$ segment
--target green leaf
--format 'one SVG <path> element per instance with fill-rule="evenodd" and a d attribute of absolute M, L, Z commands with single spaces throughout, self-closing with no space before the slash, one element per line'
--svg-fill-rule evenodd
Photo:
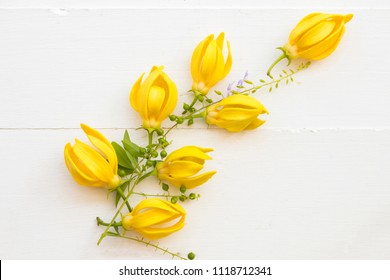
<path fill-rule="evenodd" d="M 106 234 L 108 236 L 119 236 L 119 234 L 118 233 L 110 232 L 112 231 L 107 231 Z"/>
<path fill-rule="evenodd" d="M 133 157 L 137 159 L 141 154 L 140 151 L 140 147 L 134 143 L 130 140 L 128 139 L 124 139 L 122 142 L 125 150 L 129 152 Z"/>
<path fill-rule="evenodd" d="M 132 163 L 128 158 L 126 152 L 118 143 L 114 142 L 111 143 L 117 155 L 118 160 L 118 164 L 122 167 L 132 170 L 134 170 L 133 164 Z"/>
<path fill-rule="evenodd" d="M 266 83 L 267 82 L 263 79 L 260 79 L 261 84 L 262 83 Z"/>
<path fill-rule="evenodd" d="M 248 80 L 244 80 L 245 83 L 253 85 L 252 84 L 254 83 L 252 81 Z"/>
<path fill-rule="evenodd" d="M 222 92 L 218 91 L 219 90 L 214 90 L 214 92 L 218 95 L 222 95 Z"/>
<path fill-rule="evenodd" d="M 134 167 L 136 167 L 138 164 L 138 158 L 133 156 L 130 152 L 126 151 L 125 152 L 126 154 L 128 159 L 129 159 Z"/>
<path fill-rule="evenodd" d="M 129 134 L 127 130 L 126 129 L 124 135 L 123 140 L 125 140 L 131 142 Z"/>

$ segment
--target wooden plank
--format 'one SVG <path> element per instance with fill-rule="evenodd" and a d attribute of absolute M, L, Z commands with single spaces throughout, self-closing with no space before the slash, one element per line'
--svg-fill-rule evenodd
<path fill-rule="evenodd" d="M 189 216 L 185 228 L 180 232 L 160 241 L 160 245 L 185 253 L 195 251 L 200 259 L 390 259 L 390 245 L 388 238 L 390 227 L 390 176 L 387 168 L 390 163 L 390 132 L 366 130 L 276 131 L 264 129 L 238 134 L 227 133 L 217 129 L 202 130 L 194 129 L 178 129 L 170 136 L 174 141 L 171 150 L 184 145 L 195 145 L 215 148 L 212 161 L 208 162 L 206 168 L 210 170 L 217 169 L 218 173 L 208 184 L 194 190 L 202 195 L 200 200 L 184 203 Z M 104 191 L 76 186 L 67 172 L 62 159 L 63 145 L 76 137 L 85 140 L 80 130 L 0 130 L 2 169 L 2 187 L 0 191 L 0 219 L 2 223 L 0 234 L 0 259 L 161 259 L 161 255 L 149 248 L 115 239 L 106 239 L 99 248 L 96 243 L 101 231 L 95 224 L 96 215 L 109 220 L 114 211 L 112 198 L 107 199 Z M 123 130 L 106 129 L 102 132 L 112 140 L 120 141 Z M 152 178 L 139 186 L 140 191 L 156 191 L 156 180 Z M 130 130 L 133 140 L 141 143 L 146 140 L 141 131 Z"/>
<path fill-rule="evenodd" d="M 304 0 L 277 0 L 272 2 L 263 0 L 242 0 L 238 2 L 233 0 L 215 0 L 211 1 L 207 0 L 185 1 L 181 0 L 170 0 L 160 1 L 156 0 L 140 1 L 112 0 L 108 2 L 103 0 L 85 0 L 81 1 L 73 0 L 38 0 L 33 2 L 26 0 L 4 0 L 0 3 L 0 7 L 9 8 L 58 8 L 62 9 L 73 8 L 156 8 L 214 8 L 218 9 L 225 8 L 240 8 L 244 7 L 253 8 L 274 8 L 283 9 L 285 8 L 300 9 L 310 8 L 316 10 L 329 8 L 333 9 L 342 8 L 389 8 L 389 2 L 385 0 L 374 0 L 370 1 L 360 0 L 350 0 L 340 1 L 336 0 L 320 1 L 312 1 L 308 2 Z"/>
<path fill-rule="evenodd" d="M 279 54 L 274 48 L 284 44 L 291 29 L 301 17 L 313 10 L 310 9 L 170 9 L 72 9 L 62 14 L 48 9 L 0 9 L 0 32 L 2 39 L 0 46 L 0 128 L 76 128 L 80 122 L 92 123 L 100 127 L 139 127 L 140 120 L 128 104 L 128 93 L 133 83 L 142 72 L 149 70 L 152 65 L 165 65 L 167 73 L 175 80 L 180 91 L 180 103 L 189 99 L 185 92 L 191 87 L 189 63 L 192 52 L 197 43 L 209 33 L 225 31 L 232 45 L 234 64 L 230 74 L 217 88 L 224 91 L 229 83 L 238 80 L 248 71 L 252 80 L 265 77 L 265 70 Z M 314 63 L 310 69 L 296 76 L 299 85 L 282 86 L 272 94 L 261 93 L 257 95 L 271 112 L 266 127 L 282 129 L 321 128 L 370 128 L 381 129 L 390 127 L 390 95 L 386 81 L 389 74 L 387 51 L 390 34 L 378 31 L 389 24 L 390 10 L 386 9 L 345 8 L 336 12 L 355 14 L 337 51 L 325 60 Z"/>

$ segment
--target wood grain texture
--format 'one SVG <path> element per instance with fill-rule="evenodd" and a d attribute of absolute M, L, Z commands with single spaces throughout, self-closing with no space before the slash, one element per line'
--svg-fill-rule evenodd
<path fill-rule="evenodd" d="M 257 95 L 271 113 L 263 127 L 255 131 L 233 134 L 201 124 L 175 130 L 170 138 L 174 140 L 171 150 L 188 144 L 215 148 L 212 161 L 207 163 L 207 169 L 219 171 L 213 179 L 197 190 L 202 196 L 200 200 L 186 204 L 188 219 L 184 230 L 159 242 L 162 246 L 185 253 L 194 249 L 199 259 L 390 259 L 390 253 L 390 109 L 390 92 L 387 83 L 389 59 L 386 55 L 390 36 L 385 30 L 390 26 L 389 1 L 314 1 L 305 6 L 305 1 L 248 1 L 214 1 L 152 1 L 147 4 L 130 4 L 120 1 L 111 2 L 109 8 L 104 2 L 50 1 L 39 0 L 32 8 L 27 1 L 3 1 L 0 5 L 0 149 L 2 184 L 0 191 L 0 259 L 160 259 L 165 257 L 149 248 L 124 241 L 107 238 L 99 248 L 96 243 L 101 231 L 95 224 L 95 217 L 110 218 L 114 212 L 113 201 L 101 190 L 79 187 L 73 182 L 63 163 L 63 148 L 66 142 L 83 136 L 78 124 L 82 121 L 100 129 L 112 140 L 120 141 L 124 128 L 129 128 L 134 140 L 143 143 L 147 139 L 137 129 L 141 120 L 128 104 L 129 89 L 138 76 L 155 64 L 166 66 L 167 73 L 175 80 L 181 93 L 180 103 L 189 99 L 186 93 L 190 86 L 189 63 L 193 48 L 207 34 L 225 31 L 232 45 L 234 64 L 230 75 L 216 88 L 224 90 L 230 82 L 239 80 L 248 70 L 251 79 L 264 78 L 267 67 L 279 54 L 274 48 L 284 44 L 290 30 L 302 16 L 314 10 L 355 14 L 337 51 L 325 60 L 317 62 L 296 76 L 298 83 L 281 87 L 272 94 L 263 92 Z M 156 181 L 152 178 L 138 187 L 143 191 L 156 191 Z"/>
<path fill-rule="evenodd" d="M 178 233 L 160 241 L 161 245 L 183 252 L 195 250 L 200 259 L 367 259 L 390 258 L 390 244 L 388 239 L 390 227 L 390 190 L 388 186 L 390 176 L 386 166 L 389 166 L 390 133 L 386 131 L 303 131 L 299 132 L 260 130 L 234 135 L 214 128 L 203 132 L 207 137 L 187 137 L 200 133 L 196 130 L 178 129 L 171 135 L 175 141 L 170 150 L 189 144 L 207 147 L 214 146 L 213 160 L 207 163 L 206 168 L 219 170 L 217 175 L 206 185 L 195 190 L 203 196 L 197 201 L 186 203 L 188 218 L 185 228 Z M 0 190 L 0 218 L 2 225 L 0 236 L 0 258 L 5 259 L 51 259 L 94 259 L 115 258 L 119 259 L 158 258 L 163 257 L 150 249 L 131 243 L 108 238 L 98 248 L 95 244 L 102 230 L 95 226 L 94 217 L 110 218 L 114 210 L 112 198 L 107 201 L 105 191 L 77 186 L 67 172 L 62 159 L 63 144 L 77 136 L 82 139 L 80 130 L 17 130 L 13 131 L 1 131 L 1 139 L 7 139 L 7 149 L 2 149 L 0 155 L 3 161 L 2 180 L 6 183 Z M 140 191 L 156 191 L 156 181 L 152 178 L 138 186 Z M 102 131 L 113 140 L 120 140 L 123 131 L 109 129 Z M 138 131 L 129 131 L 135 141 L 144 142 L 144 136 Z"/>

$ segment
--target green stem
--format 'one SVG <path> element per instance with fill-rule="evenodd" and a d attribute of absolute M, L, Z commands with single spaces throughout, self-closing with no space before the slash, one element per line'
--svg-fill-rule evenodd
<path fill-rule="evenodd" d="M 254 90 L 256 91 L 262 88 L 263 87 L 271 85 L 276 83 L 280 83 L 280 82 L 289 78 L 295 74 L 309 67 L 310 63 L 305 63 L 307 64 L 301 64 L 301 66 L 293 72 L 281 77 L 281 78 L 256 86 L 254 86 L 250 88 L 239 92 L 241 94 L 249 93 L 253 91 Z"/>
<path fill-rule="evenodd" d="M 194 98 L 191 104 L 189 105 L 191 109 L 193 106 L 194 106 L 198 99 L 198 95 L 196 94 L 195 94 Z"/>
<path fill-rule="evenodd" d="M 102 220 L 98 217 L 95 219 L 97 219 L 97 223 L 98 225 L 102 225 L 112 227 L 122 226 L 122 222 L 115 222 L 112 224 L 107 223 Z"/>
<path fill-rule="evenodd" d="M 121 196 L 124 201 L 125 201 L 126 197 L 123 191 L 119 186 L 118 188 L 116 188 L 117 193 Z M 130 205 L 128 201 L 126 201 L 126 205 L 128 209 L 129 213 L 130 212 L 132 211 L 132 207 Z"/>
<path fill-rule="evenodd" d="M 136 174 L 132 174 L 132 175 L 129 179 L 130 182 L 133 181 L 133 183 L 132 187 L 130 190 L 122 203 L 113 217 L 108 225 L 105 230 L 100 237 L 97 243 L 97 245 L 100 245 L 101 241 L 107 236 L 107 233 L 112 225 L 115 223 L 115 220 L 119 214 L 122 210 L 124 206 L 130 197 L 134 189 L 138 182 L 138 179 L 143 175 L 143 171 L 139 172 L 141 173 Z M 143 158 L 137 165 L 135 168 L 136 169 L 141 165 L 144 160 Z M 136 176 L 137 178 L 137 180 L 133 180 Z"/>
<path fill-rule="evenodd" d="M 133 194 L 146 197 L 163 197 L 168 198 L 177 196 L 178 195 L 173 195 L 157 194 L 149 194 L 138 192 L 132 192 Z"/>
<path fill-rule="evenodd" d="M 188 260 L 187 258 L 183 257 L 176 253 L 174 253 L 168 250 L 168 249 L 169 248 L 165 249 L 161 247 L 156 244 L 151 243 L 151 241 L 145 241 L 142 237 L 142 239 L 125 236 L 117 235 L 119 236 L 114 236 L 117 237 L 122 238 L 144 244 L 148 247 L 149 246 L 154 248 L 157 250 L 164 252 L 163 254 L 168 254 L 172 256 L 172 258 L 178 258 L 182 260 Z"/>
<path fill-rule="evenodd" d="M 150 147 L 152 146 L 153 138 L 153 134 L 155 130 L 156 129 L 153 129 L 149 128 L 148 130 L 147 128 L 148 134 L 148 146 Z"/>
<path fill-rule="evenodd" d="M 272 78 L 271 74 L 270 74 L 272 70 L 274 67 L 275 66 L 282 60 L 286 58 L 290 61 L 290 58 L 289 60 L 288 56 L 284 50 L 283 53 L 278 59 L 275 60 L 275 61 L 269 68 L 267 72 L 267 75 Z"/>

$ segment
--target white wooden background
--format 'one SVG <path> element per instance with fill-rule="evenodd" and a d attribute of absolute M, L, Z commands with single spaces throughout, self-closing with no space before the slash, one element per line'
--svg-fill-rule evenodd
<path fill-rule="evenodd" d="M 142 144 L 146 137 L 136 129 L 141 121 L 128 104 L 129 89 L 138 76 L 155 64 L 166 66 L 166 71 L 176 82 L 181 93 L 180 104 L 188 99 L 184 92 L 190 88 L 189 62 L 194 46 L 208 34 L 224 31 L 231 42 L 234 62 L 231 74 L 216 88 L 224 90 L 229 82 L 240 79 L 248 69 L 251 79 L 264 78 L 267 67 L 279 54 L 275 47 L 283 45 L 290 31 L 303 16 L 311 12 L 354 13 L 354 19 L 347 24 L 347 31 L 336 52 L 295 77 L 300 83 L 281 87 L 273 94 L 261 93 L 257 95 L 271 113 L 265 125 L 258 130 L 235 134 L 197 124 L 192 128 L 181 127 L 172 133 L 173 144 L 171 150 L 186 145 L 214 147 L 213 160 L 207 163 L 207 169 L 218 169 L 217 176 L 196 191 L 203 195 L 199 201 L 186 203 L 188 218 L 185 228 L 178 233 L 160 241 L 160 245 L 184 253 L 193 250 L 199 259 L 390 259 L 390 95 L 389 84 L 390 2 L 386 0 L 364 1 L 308 1 L 300 0 L 278 1 L 144 1 L 140 3 L 127 1 L 51 1 L 1 0 L 0 5 L 0 148 L 1 170 L 0 206 L 0 259 L 153 259 L 168 258 L 148 248 L 127 241 L 107 238 L 99 247 L 95 244 L 103 229 L 95 226 L 95 217 L 110 218 L 114 212 L 112 197 L 107 201 L 105 191 L 76 186 L 63 164 L 63 146 L 76 137 L 86 140 L 78 126 L 81 121 L 98 128 L 112 140 L 119 141 L 126 127 L 134 138 Z M 139 189 L 155 190 L 155 181 L 151 179 L 142 184 Z"/>

